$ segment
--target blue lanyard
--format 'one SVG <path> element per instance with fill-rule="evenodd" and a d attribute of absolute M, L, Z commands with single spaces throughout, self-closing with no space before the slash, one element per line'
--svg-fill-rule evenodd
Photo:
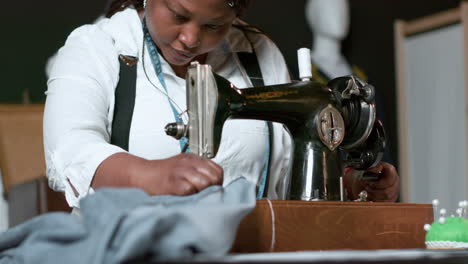
<path fill-rule="evenodd" d="M 266 186 L 266 181 L 269 168 L 270 158 L 270 150 L 271 152 L 270 146 L 271 142 L 268 142 L 271 140 L 268 140 L 266 153 L 266 162 L 265 167 L 262 173 L 262 176 L 261 176 L 259 188 L 257 194 L 257 199 L 262 199 L 265 197 L 263 197 Z M 269 131 L 269 133 L 273 133 L 273 131 Z"/>
<path fill-rule="evenodd" d="M 155 44 L 150 35 L 146 25 L 146 18 L 143 21 L 143 26 L 144 36 L 145 42 L 148 48 L 148 50 L 154 69 L 159 80 L 164 89 L 176 121 L 177 122 L 183 123 L 183 121 L 180 117 L 180 114 L 175 107 L 171 101 L 169 97 L 168 92 L 163 73 L 158 51 Z M 182 137 L 179 141 L 181 151 L 184 151 L 184 148 L 186 148 L 185 152 L 191 152 L 187 146 L 188 140 L 186 137 Z"/>
<path fill-rule="evenodd" d="M 183 123 L 177 110 L 169 98 L 168 92 L 163 73 L 158 51 L 155 44 L 150 35 L 146 25 L 146 19 L 143 19 L 143 25 L 144 37 L 153 66 L 156 73 L 160 82 L 164 89 L 176 121 Z M 262 199 L 266 186 L 266 180 L 269 168 L 270 158 L 270 146 L 271 142 L 268 142 L 267 146 L 266 157 L 266 163 L 260 181 L 259 189 L 257 195 L 257 199 Z M 181 151 L 187 146 L 188 140 L 185 136 L 179 140 Z M 185 152 L 190 152 L 188 146 Z M 270 130 L 269 133 L 273 133 Z"/>

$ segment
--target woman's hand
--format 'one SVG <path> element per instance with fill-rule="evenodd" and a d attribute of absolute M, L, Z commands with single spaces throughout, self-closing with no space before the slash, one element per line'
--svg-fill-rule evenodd
<path fill-rule="evenodd" d="M 132 177 L 136 186 L 141 188 L 151 195 L 161 195 L 165 194 L 180 195 L 187 195 L 199 192 L 204 189 L 212 185 L 222 185 L 223 181 L 223 168 L 211 160 L 202 158 L 194 154 L 183 153 L 167 159 L 161 160 L 147 160 L 136 172 Z"/>
<path fill-rule="evenodd" d="M 360 176 L 354 171 L 349 172 L 345 176 L 345 183 L 347 182 L 351 184 L 346 184 L 348 187 L 348 191 L 352 191 L 351 192 L 350 198 L 354 200 L 358 198 L 359 193 L 364 190 L 368 193 L 367 199 L 371 201 L 382 202 L 394 202 L 397 200 L 399 192 L 399 177 L 397 172 L 394 166 L 388 163 L 382 162 L 376 166 L 367 170 L 368 172 L 375 173 L 381 173 L 382 177 L 377 181 L 372 181 L 360 180 L 358 176 Z"/>
<path fill-rule="evenodd" d="M 222 185 L 223 181 L 223 168 L 211 160 L 202 158 L 194 154 L 188 154 L 184 153 L 166 159 L 158 160 L 148 160 L 124 152 L 114 154 L 102 162 L 96 171 L 92 184 L 92 188 L 111 187 L 134 187 L 142 189 L 151 195 L 189 195 L 200 191 L 211 185 Z"/>

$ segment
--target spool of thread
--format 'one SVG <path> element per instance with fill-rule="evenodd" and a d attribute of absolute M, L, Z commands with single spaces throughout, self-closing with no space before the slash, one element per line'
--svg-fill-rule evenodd
<path fill-rule="evenodd" d="M 297 52 L 298 60 L 299 72 L 299 76 L 302 81 L 309 81 L 312 77 L 311 60 L 311 56 L 310 49 L 306 48 L 300 48 Z"/>

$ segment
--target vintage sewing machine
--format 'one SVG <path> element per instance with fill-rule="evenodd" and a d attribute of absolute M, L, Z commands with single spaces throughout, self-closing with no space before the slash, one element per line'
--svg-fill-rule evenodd
<path fill-rule="evenodd" d="M 385 143 L 384 128 L 376 118 L 376 108 L 374 100 L 374 88 L 353 76 L 340 77 L 332 80 L 326 86 L 309 79 L 312 76 L 301 75 L 302 80 L 286 84 L 240 89 L 233 86 L 230 82 L 211 71 L 211 67 L 194 62 L 189 67 L 187 74 L 187 92 L 188 124 L 172 123 L 166 127 L 166 133 L 178 139 L 187 135 L 191 152 L 207 158 L 213 158 L 217 153 L 222 135 L 223 123 L 230 118 L 267 120 L 284 124 L 292 137 L 293 145 L 293 161 L 291 175 L 285 175 L 288 191 L 280 198 L 287 200 L 322 200 L 343 201 L 345 196 L 342 181 L 345 166 L 363 171 L 379 162 L 383 154 Z M 301 59 L 309 65 L 308 69 L 300 66 L 302 72 L 310 73 L 310 57 Z M 373 179 L 379 175 L 362 175 Z"/>

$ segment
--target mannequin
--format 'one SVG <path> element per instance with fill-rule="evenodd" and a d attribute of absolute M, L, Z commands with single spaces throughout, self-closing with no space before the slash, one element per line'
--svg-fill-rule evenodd
<path fill-rule="evenodd" d="M 311 29 L 314 35 L 311 56 L 313 65 L 320 70 L 327 79 L 331 79 L 336 77 L 353 74 L 353 70 L 341 52 L 341 43 L 348 34 L 350 21 L 349 8 L 348 0 L 309 0 L 306 4 L 306 18 Z"/>
<path fill-rule="evenodd" d="M 330 80 L 334 78 L 353 74 L 367 83 L 368 79 L 364 71 L 357 66 L 353 65 L 351 66 L 344 56 L 341 51 L 341 43 L 349 33 L 350 21 L 350 10 L 348 0 L 307 0 L 305 11 L 306 18 L 313 34 L 313 44 L 311 52 L 312 74 L 315 80 L 325 84 Z M 385 125 L 385 115 L 383 111 L 383 103 L 377 90 L 376 99 L 377 105 L 382 106 L 377 108 L 377 116 Z M 384 154 L 383 161 L 391 161 L 388 147 Z M 387 142 L 391 141 L 387 137 Z"/>

